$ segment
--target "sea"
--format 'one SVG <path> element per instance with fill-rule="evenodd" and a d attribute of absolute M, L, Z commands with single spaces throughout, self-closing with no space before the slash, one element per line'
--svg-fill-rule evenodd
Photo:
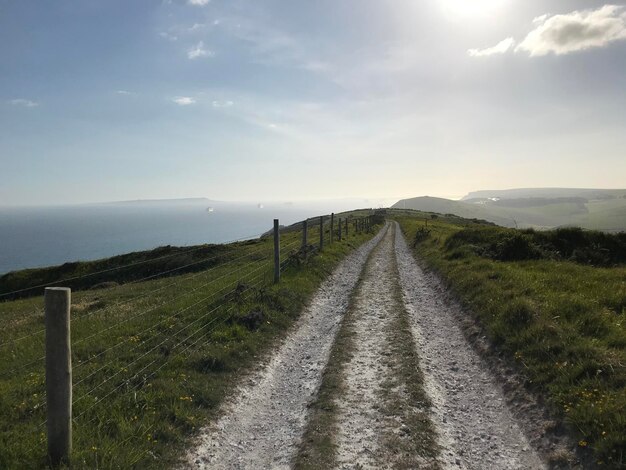
<path fill-rule="evenodd" d="M 27 207 L 0 207 L 0 275 L 17 270 L 57 265 L 67 262 L 93 260 L 141 250 L 146 250 L 166 245 L 187 246 L 208 243 L 221 243 L 257 237 L 273 227 L 273 219 L 278 218 L 281 225 L 288 225 L 310 217 L 359 208 L 380 207 L 391 204 L 396 201 L 356 199 L 349 199 L 306 202 L 252 203 L 230 203 L 199 198 L 179 200 L 143 201 L 65 206 Z"/>

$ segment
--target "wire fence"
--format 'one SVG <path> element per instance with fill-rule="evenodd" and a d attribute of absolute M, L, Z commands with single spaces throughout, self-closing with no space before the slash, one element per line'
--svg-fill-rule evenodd
<path fill-rule="evenodd" d="M 53 398 L 47 392 L 55 354 L 49 347 L 53 335 L 48 323 L 55 313 L 41 294 L 47 287 L 72 286 L 71 313 L 66 321 L 68 338 L 71 325 L 71 343 L 66 351 L 70 366 L 70 396 L 66 398 L 71 427 L 124 436 L 103 452 L 111 454 L 118 447 L 126 445 L 134 439 L 114 428 L 119 425 L 113 415 L 124 412 L 113 404 L 121 398 L 137 401 L 162 374 L 171 375 L 176 367 L 193 357 L 196 351 L 214 343 L 217 335 L 229 333 L 228 326 L 242 319 L 248 309 L 290 267 L 304 264 L 328 245 L 345 240 L 370 228 L 372 224 L 371 215 L 342 217 L 332 214 L 309 219 L 265 233 L 219 245 L 206 245 L 183 249 L 153 250 L 151 258 L 135 259 L 121 256 L 119 265 L 52 279 L 0 293 L 0 317 L 5 319 L 4 332 L 0 332 L 0 394 L 7 397 L 2 404 L 11 422 L 0 426 L 0 432 L 9 436 L 24 436 L 10 450 L 0 445 L 0 465 L 5 451 L 17 458 L 32 459 L 46 465 L 69 458 L 70 449 L 51 449 L 51 429 L 58 429 L 56 391 Z M 90 440 L 81 431 L 73 451 L 84 451 Z M 148 434 L 153 425 L 135 425 L 138 434 Z"/>

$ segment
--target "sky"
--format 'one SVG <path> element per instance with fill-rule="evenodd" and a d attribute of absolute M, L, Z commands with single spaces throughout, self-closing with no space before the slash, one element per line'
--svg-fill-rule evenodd
<path fill-rule="evenodd" d="M 170 0 L 54 0 L 0 0 L 0 205 L 57 204 L 156 198 L 203 197 L 226 200 L 306 200 L 351 197 L 396 198 L 424 195 L 458 198 L 472 190 L 524 187 L 581 187 L 618 188 L 626 186 L 626 4 L 571 0 Z"/>

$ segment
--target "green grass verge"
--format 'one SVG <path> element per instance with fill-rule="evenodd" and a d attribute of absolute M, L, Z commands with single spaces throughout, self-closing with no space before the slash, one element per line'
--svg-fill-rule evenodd
<path fill-rule="evenodd" d="M 476 224 L 456 224 L 454 218 L 429 219 L 427 231 L 424 221 L 404 213 L 396 216 L 409 241 L 414 241 L 416 255 L 438 272 L 468 310 L 474 313 L 496 347 L 517 363 L 527 378 L 528 385 L 546 398 L 554 414 L 566 422 L 583 453 L 589 454 L 597 464 L 610 468 L 623 468 L 626 464 L 626 310 L 626 269 L 623 264 L 610 268 L 597 267 L 563 259 L 544 259 L 538 256 L 522 261 L 503 261 L 492 258 L 492 253 L 483 246 L 493 246 L 489 237 L 498 238 L 504 229 L 484 226 L 476 230 Z M 498 239 L 506 245 L 507 234 L 510 230 Z M 477 233 L 482 233 L 479 240 L 474 239 Z"/>
<path fill-rule="evenodd" d="M 244 370 L 256 364 L 297 318 L 302 308 L 321 282 L 347 254 L 373 236 L 373 232 L 357 234 L 353 232 L 340 243 L 327 244 L 321 254 L 308 257 L 292 256 L 279 285 L 272 285 L 272 241 L 268 238 L 219 247 L 221 256 L 212 261 L 209 269 L 140 282 L 133 282 L 102 289 L 77 291 L 72 293 L 72 355 L 74 371 L 74 410 L 72 467 L 77 468 L 166 468 L 175 463 L 195 432 L 214 417 L 218 406 Z M 44 349 L 42 297 L 38 296 L 0 303 L 0 416 L 0 468 L 40 468 L 46 466 L 45 405 L 45 377 L 42 358 Z M 282 235 L 281 245 L 284 257 L 298 247 L 301 235 L 296 231 Z M 320 234 L 313 227 L 309 241 L 316 243 Z"/>

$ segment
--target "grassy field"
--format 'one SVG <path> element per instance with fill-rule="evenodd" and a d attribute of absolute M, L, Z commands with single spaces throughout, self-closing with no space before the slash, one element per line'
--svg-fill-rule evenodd
<path fill-rule="evenodd" d="M 598 465 L 608 468 L 624 468 L 626 461 L 626 268 L 623 258 L 626 238 L 569 230 L 537 233 L 476 224 L 456 218 L 442 217 L 432 219 L 430 215 L 406 211 L 393 211 L 420 259 L 441 275 L 468 311 L 473 312 L 496 347 L 517 364 L 527 379 L 528 386 L 545 397 L 554 414 L 567 424 L 583 452 L 591 454 Z M 603 240 L 611 246 L 607 249 L 599 240 Z"/>
<path fill-rule="evenodd" d="M 153 256 L 160 268 L 148 268 L 149 258 L 143 253 L 125 261 L 143 263 L 136 273 L 126 268 L 123 275 L 116 279 L 112 270 L 104 280 L 97 273 L 87 285 L 73 284 L 85 289 L 72 292 L 73 434 L 72 467 L 77 468 L 165 468 L 173 464 L 192 435 L 214 415 L 218 405 L 244 370 L 254 365 L 293 322 L 315 289 L 345 255 L 371 237 L 374 230 L 357 234 L 353 231 L 340 243 L 327 244 L 322 253 L 311 252 L 307 257 L 300 253 L 301 231 L 297 227 L 284 229 L 281 238 L 281 257 L 286 261 L 280 285 L 272 285 L 272 239 L 265 238 L 216 247 L 200 247 L 197 251 L 203 254 L 190 259 L 187 249 L 164 261 L 165 252 Z M 25 298 L 0 302 L 0 415 L 0 468 L 40 468 L 46 466 L 43 298 L 31 291 L 24 291 Z M 51 277 L 48 270 L 44 272 L 32 271 L 12 274 L 11 285 L 19 290 L 30 282 Z M 68 274 L 67 268 L 58 268 L 67 276 L 101 272 L 102 264 L 74 264 Z M 318 244 L 320 230 L 315 226 L 310 231 L 309 243 Z M 160 276 L 154 272 L 166 268 L 179 269 Z M 203 268 L 188 268 L 189 262 Z"/>

